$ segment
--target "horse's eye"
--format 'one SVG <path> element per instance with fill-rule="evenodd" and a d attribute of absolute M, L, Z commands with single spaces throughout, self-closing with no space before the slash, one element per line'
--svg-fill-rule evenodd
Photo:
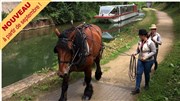
<path fill-rule="evenodd" d="M 67 39 L 63 39 L 62 41 L 63 43 L 67 43 Z"/>

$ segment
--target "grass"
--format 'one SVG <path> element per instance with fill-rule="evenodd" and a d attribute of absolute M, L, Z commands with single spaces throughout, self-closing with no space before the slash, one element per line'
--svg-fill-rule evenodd
<path fill-rule="evenodd" d="M 157 23 L 157 20 L 154 11 L 153 11 L 149 9 L 144 9 L 144 11 L 146 14 L 145 18 L 141 21 L 127 26 L 117 35 L 116 39 L 108 43 L 105 43 L 105 45 L 110 46 L 116 49 L 116 50 L 111 49 L 107 48 L 104 50 L 103 57 L 101 63 L 101 64 L 105 64 L 111 60 L 115 59 L 118 56 L 123 52 L 127 51 L 132 46 L 137 43 L 138 39 L 137 32 L 138 34 L 138 29 L 143 28 L 148 29 L 151 24 L 153 23 Z M 48 78 L 42 82 L 34 85 L 28 89 L 19 94 L 14 94 L 14 96 L 9 99 L 6 100 L 8 101 L 17 101 L 27 99 L 33 100 L 37 97 L 44 93 L 52 91 L 60 87 L 61 81 L 58 76 L 54 76 L 50 78 Z M 72 73 L 70 77 L 71 82 L 75 81 L 78 79 L 83 77 L 83 73 Z M 106 71 L 105 72 L 109 70 L 107 67 L 104 71 Z M 41 70 L 47 72 L 47 70 L 45 69 Z M 40 72 L 41 74 L 41 71 L 37 71 Z"/>
<path fill-rule="evenodd" d="M 147 91 L 143 91 L 138 97 L 138 101 L 179 101 L 180 99 L 180 54 L 179 56 L 180 52 L 180 30 L 179 28 L 180 24 L 180 13 L 178 13 L 180 9 L 180 8 L 176 7 L 167 7 L 168 5 L 164 3 L 155 6 L 158 8 L 160 7 L 164 8 L 165 6 L 166 8 L 167 9 L 161 9 L 159 10 L 163 10 L 169 14 L 172 18 L 174 23 L 173 24 L 173 29 L 175 37 L 174 44 L 170 53 L 168 54 L 167 55 L 164 61 L 160 64 L 158 69 L 152 77 L 151 81 L 150 82 L 150 89 Z"/>

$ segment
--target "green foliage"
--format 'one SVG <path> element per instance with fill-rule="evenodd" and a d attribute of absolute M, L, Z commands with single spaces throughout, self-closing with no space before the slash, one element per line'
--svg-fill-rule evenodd
<path fill-rule="evenodd" d="M 74 20 L 75 22 L 78 21 L 84 21 L 90 19 L 92 19 L 97 13 L 98 15 L 99 10 L 99 6 L 104 5 L 118 5 L 123 3 L 121 2 L 51 2 L 45 9 L 41 11 L 40 15 L 52 18 L 55 24 L 63 24 L 69 22 L 71 21 L 69 20 Z"/>
<path fill-rule="evenodd" d="M 96 13 L 93 11 L 96 11 L 95 8 L 91 8 L 89 4 L 91 3 L 77 2 L 53 2 L 49 4 L 41 13 L 41 15 L 48 16 L 53 19 L 54 23 L 57 24 L 61 24 L 69 22 L 71 20 L 77 21 L 81 21 L 92 18 Z M 88 11 L 90 12 L 87 12 Z M 94 15 L 91 15 L 92 14 Z"/>
<path fill-rule="evenodd" d="M 32 97 L 28 95 L 24 95 L 23 97 L 22 95 L 20 101 L 32 101 Z"/>
<path fill-rule="evenodd" d="M 27 94 L 21 95 L 16 93 L 12 95 L 14 96 L 12 97 L 16 97 L 20 99 L 17 101 L 32 101 L 33 97 Z M 13 100 L 14 100 L 14 99 L 13 98 Z"/>
<path fill-rule="evenodd" d="M 180 13 L 180 2 L 162 2 L 164 3 L 160 2 L 156 2 L 156 4 L 155 2 L 153 6 L 157 9 L 160 10 L 171 10 L 169 9 L 174 10 L 176 10 L 171 12 L 173 12 Z"/>
<path fill-rule="evenodd" d="M 41 15 L 48 16 L 54 20 L 52 21 L 57 21 L 54 23 L 66 23 L 72 19 L 74 19 L 74 16 L 71 9 L 72 9 L 71 4 L 68 5 L 67 3 L 62 3 L 64 2 L 60 3 L 53 2 L 49 4 L 41 13 Z"/>

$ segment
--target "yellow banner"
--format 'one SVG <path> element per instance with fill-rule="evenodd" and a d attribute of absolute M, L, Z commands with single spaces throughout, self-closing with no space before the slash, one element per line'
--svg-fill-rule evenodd
<path fill-rule="evenodd" d="M 1 49 L 5 47 L 21 30 L 38 14 L 50 1 L 51 0 L 36 0 L 38 1 L 32 0 L 23 0 L 7 17 L 2 21 L 0 26 L 0 30 L 1 34 L 0 32 L 1 40 L 0 38 L 1 43 L 0 47 Z"/>

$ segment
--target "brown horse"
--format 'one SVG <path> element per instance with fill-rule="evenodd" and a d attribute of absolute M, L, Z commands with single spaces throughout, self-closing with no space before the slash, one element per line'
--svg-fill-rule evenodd
<path fill-rule="evenodd" d="M 100 65 L 100 61 L 102 54 L 103 50 L 102 37 L 102 33 L 101 29 L 97 26 L 92 24 L 82 24 L 78 26 L 70 28 L 71 29 L 66 30 L 61 33 L 56 27 L 55 32 L 59 39 L 58 40 L 57 44 L 54 49 L 54 52 L 59 54 L 58 55 L 59 67 L 58 75 L 63 78 L 62 89 L 61 96 L 59 100 L 60 101 L 66 101 L 67 99 L 68 80 L 69 80 L 70 73 L 74 71 L 83 72 L 84 72 L 85 75 L 84 80 L 86 84 L 86 89 L 85 87 L 84 93 L 82 99 L 85 100 L 90 100 L 91 97 L 93 93 L 93 88 L 91 83 L 92 67 L 92 66 L 95 62 L 96 66 L 96 70 L 95 75 L 96 80 L 99 80 L 101 77 L 102 73 Z"/>

